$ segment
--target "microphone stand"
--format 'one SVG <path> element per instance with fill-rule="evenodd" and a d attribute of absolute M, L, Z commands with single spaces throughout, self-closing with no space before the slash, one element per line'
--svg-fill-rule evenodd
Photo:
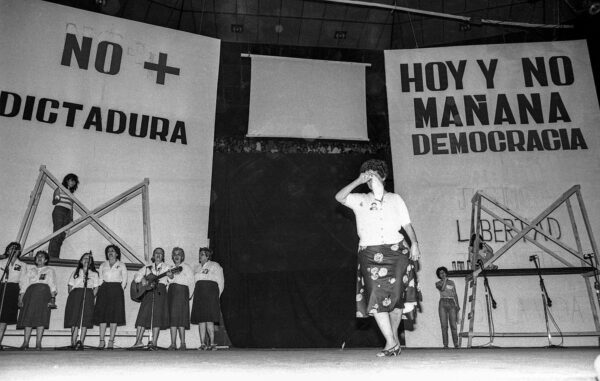
<path fill-rule="evenodd" d="M 488 324 L 489 337 L 490 339 L 489 343 L 483 345 L 480 347 L 495 348 L 494 344 L 493 346 L 494 336 L 493 310 L 497 308 L 497 304 L 493 296 L 487 277 L 487 273 L 483 266 L 483 262 L 480 258 L 477 262 L 478 266 L 482 269 L 481 273 L 484 279 L 484 287 L 486 303 L 487 318 Z"/>
<path fill-rule="evenodd" d="M 538 255 L 532 255 L 529 259 L 533 262 L 536 268 L 540 283 L 541 295 L 544 311 L 544 316 L 545 320 L 546 330 L 548 341 L 548 346 L 545 348 L 558 348 L 562 346 L 552 344 L 551 339 L 552 338 L 550 330 L 549 319 L 552 318 L 549 308 L 552 307 L 552 301 L 548 295 L 547 290 L 545 286 L 544 280 L 541 274 L 541 269 L 538 262 Z"/>
<path fill-rule="evenodd" d="M 85 305 L 87 294 L 87 290 L 88 292 L 87 286 L 89 278 L 89 267 L 84 274 L 83 295 L 79 311 L 80 311 L 80 317 L 78 329 L 77 340 L 74 346 L 57 347 L 56 350 L 84 350 L 85 346 L 81 338 L 83 335 L 83 319 L 85 311 Z M 74 292 L 75 288 L 70 291 Z"/>
<path fill-rule="evenodd" d="M 159 284 L 158 280 L 154 280 L 152 288 L 151 310 L 150 323 L 150 328 L 148 344 L 145 346 L 137 348 L 130 348 L 133 350 L 146 350 L 151 351 L 153 350 L 164 349 L 157 346 L 157 343 L 153 343 L 153 338 L 154 320 L 155 298 L 155 294 L 157 290 Z"/>
<path fill-rule="evenodd" d="M 15 250 L 13 249 L 9 254 L 7 258 L 7 263 L 2 274 L 0 278 L 0 284 L 2 287 L 2 291 L 0 299 L 0 316 L 2 316 L 3 308 L 4 310 L 4 305 L 6 289 L 8 285 L 9 274 L 9 270 L 15 255 Z M 15 347 L 10 347 L 13 348 Z"/>
<path fill-rule="evenodd" d="M 85 310 L 85 305 L 87 293 L 87 286 L 89 278 L 89 267 L 85 270 L 84 276 L 83 295 L 80 310 L 81 315 L 80 316 L 80 320 L 78 330 L 78 339 L 75 345 L 75 350 L 84 350 L 84 346 L 81 337 L 83 333 L 83 321 Z"/>

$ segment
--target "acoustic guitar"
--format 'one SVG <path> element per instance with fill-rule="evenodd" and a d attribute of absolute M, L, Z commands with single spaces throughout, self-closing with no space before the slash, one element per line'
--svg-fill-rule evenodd
<path fill-rule="evenodd" d="M 157 285 L 159 280 L 165 276 L 170 272 L 173 274 L 176 274 L 182 271 L 182 267 L 179 266 L 159 275 L 156 275 L 152 273 L 145 275 L 144 278 L 148 282 L 145 286 L 140 282 L 132 282 L 130 289 L 130 296 L 132 300 L 137 302 L 141 302 L 146 292 L 153 290 Z"/>

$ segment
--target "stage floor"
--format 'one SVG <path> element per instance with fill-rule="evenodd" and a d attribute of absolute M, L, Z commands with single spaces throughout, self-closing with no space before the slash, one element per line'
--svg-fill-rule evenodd
<path fill-rule="evenodd" d="M 214 351 L 130 351 L 126 350 L 100 351 L 91 349 L 82 351 L 34 350 L 25 351 L 5 350 L 0 353 L 0 379 L 5 380 L 31 381 L 38 380 L 97 380 L 110 381 L 126 379 L 130 381 L 146 377 L 150 379 L 200 379 L 207 376 L 212 380 L 294 380 L 313 381 L 308 378 L 328 376 L 335 380 L 365 379 L 378 380 L 389 377 L 395 380 L 476 380 L 480 381 L 505 380 L 597 380 L 593 362 L 600 353 L 600 348 L 497 348 L 475 349 L 429 349 L 413 348 L 405 349 L 400 357 L 376 358 L 377 349 L 291 349 L 285 350 L 233 349 Z"/>

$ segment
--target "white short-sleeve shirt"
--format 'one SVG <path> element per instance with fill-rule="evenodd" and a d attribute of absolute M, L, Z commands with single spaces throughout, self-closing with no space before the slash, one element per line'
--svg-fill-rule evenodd
<path fill-rule="evenodd" d="M 354 211 L 356 219 L 357 233 L 360 239 L 359 246 L 371 246 L 385 244 L 392 244 L 400 242 L 404 239 L 403 235 L 400 233 L 400 229 L 411 222 L 407 208 L 404 201 L 400 195 L 388 192 L 384 194 L 381 200 L 376 199 L 373 193 L 364 194 L 360 193 L 350 193 L 342 203 Z"/>

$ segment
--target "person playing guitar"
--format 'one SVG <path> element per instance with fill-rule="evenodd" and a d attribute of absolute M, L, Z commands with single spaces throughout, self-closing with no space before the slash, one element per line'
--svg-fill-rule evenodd
<path fill-rule="evenodd" d="M 167 276 L 176 272 L 181 271 L 181 268 L 172 269 L 164 261 L 164 250 L 159 247 L 154 249 L 152 257 L 152 264 L 144 267 L 139 270 L 135 276 L 131 291 L 132 299 L 141 301 L 139 310 L 135 325 L 137 330 L 136 335 L 136 341 L 133 348 L 144 347 L 142 341 L 145 329 L 152 329 L 152 334 L 153 338 L 149 348 L 156 348 L 158 338 L 160 330 L 169 328 L 169 316 L 166 283 L 167 285 Z"/>

